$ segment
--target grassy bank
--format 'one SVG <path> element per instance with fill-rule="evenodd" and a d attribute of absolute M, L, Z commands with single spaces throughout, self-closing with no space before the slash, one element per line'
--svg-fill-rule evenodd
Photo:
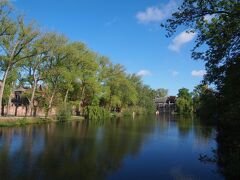
<path fill-rule="evenodd" d="M 53 123 L 60 122 L 54 118 L 47 118 L 35 117 L 37 118 L 31 117 L 1 117 L 0 120 L 0 127 L 6 127 L 23 126 L 35 124 L 40 124 Z M 81 120 L 84 118 L 82 117 L 72 117 L 71 120 Z"/>

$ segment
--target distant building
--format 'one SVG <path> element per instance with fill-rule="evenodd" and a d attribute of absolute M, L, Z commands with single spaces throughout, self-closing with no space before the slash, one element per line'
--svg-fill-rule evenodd
<path fill-rule="evenodd" d="M 30 106 L 30 100 L 26 95 L 30 93 L 31 93 L 31 88 L 20 87 L 12 91 L 10 96 L 11 100 L 6 104 L 5 104 L 3 108 L 2 113 L 3 114 L 11 116 L 25 116 L 30 113 L 29 104 Z M 34 100 L 34 106 L 33 115 L 36 116 L 45 116 L 45 112 L 44 108 L 41 108 L 37 106 L 38 102 L 37 100 Z M 43 98 L 44 98 L 45 94 L 43 89 L 46 88 L 41 86 L 40 84 L 37 90 L 39 94 L 40 92 Z M 56 108 L 55 109 L 54 107 L 50 110 L 49 115 L 55 115 L 56 113 Z M 2 83 L 0 80 L 0 88 L 2 88 Z"/>
<path fill-rule="evenodd" d="M 175 107 L 176 102 L 176 98 L 177 100 L 176 96 L 170 96 L 168 97 L 156 97 L 154 100 L 155 106 L 156 104 L 156 109 L 159 111 L 164 111 L 168 110 L 170 111 L 174 111 L 176 106 Z"/>

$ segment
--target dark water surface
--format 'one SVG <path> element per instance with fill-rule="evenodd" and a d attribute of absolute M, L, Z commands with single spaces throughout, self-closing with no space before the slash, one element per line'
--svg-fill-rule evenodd
<path fill-rule="evenodd" d="M 200 154 L 206 154 L 212 156 L 212 150 L 216 148 L 215 135 L 216 137 L 215 129 L 204 125 L 199 121 L 192 118 L 182 118 L 163 115 L 160 117 L 150 117 L 109 121 L 101 124 L 81 122 L 73 122 L 61 124 L 56 124 L 38 125 L 15 128 L 0 128 L 0 179 L 62 179 L 66 180 L 71 179 L 141 179 L 182 179 L 186 180 L 191 179 L 223 179 L 219 173 L 215 164 L 208 163 L 204 163 L 198 160 Z"/>

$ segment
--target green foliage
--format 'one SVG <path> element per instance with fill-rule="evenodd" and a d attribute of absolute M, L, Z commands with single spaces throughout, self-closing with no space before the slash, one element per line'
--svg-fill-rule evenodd
<path fill-rule="evenodd" d="M 192 112 L 192 110 L 193 110 L 191 101 L 189 101 L 186 99 L 181 97 L 177 99 L 176 104 L 177 108 L 177 112 L 180 114 L 188 114 Z"/>
<path fill-rule="evenodd" d="M 239 92 L 240 88 L 237 84 L 239 78 L 238 73 L 240 70 L 238 65 L 240 54 L 240 34 L 239 36 L 240 28 L 240 2 L 233 0 L 228 1 L 224 0 L 204 1 L 198 0 L 194 1 L 190 0 L 184 0 L 180 7 L 178 9 L 173 15 L 163 26 L 167 29 L 168 33 L 167 36 L 171 36 L 180 25 L 185 25 L 189 29 L 189 33 L 195 32 L 197 37 L 195 48 L 193 49 L 192 56 L 195 59 L 200 59 L 205 61 L 206 69 L 207 73 L 204 78 L 205 83 L 216 85 L 216 90 L 218 94 L 217 98 L 221 109 L 219 117 L 222 117 L 222 119 L 229 118 L 229 114 L 234 119 L 238 119 L 240 110 L 238 105 L 239 99 L 236 92 L 234 96 L 230 95 L 232 90 Z M 206 45 L 207 43 L 207 48 L 200 48 Z M 205 17 L 211 17 L 210 21 Z M 235 86 L 234 88 L 230 88 L 231 86 Z"/>
<path fill-rule="evenodd" d="M 190 32 L 195 32 L 197 37 L 195 48 L 193 49 L 192 56 L 195 59 L 201 59 L 205 61 L 205 63 L 207 73 L 204 78 L 205 83 L 210 84 L 214 84 L 216 88 L 216 92 L 207 91 L 198 97 L 195 98 L 195 105 L 198 109 L 199 113 L 205 116 L 213 116 L 218 118 L 218 148 L 217 152 L 219 169 L 224 174 L 226 179 L 239 179 L 239 157 L 240 147 L 239 149 L 240 140 L 238 135 L 240 124 L 239 118 L 240 114 L 240 98 L 239 94 L 240 90 L 240 62 L 240 33 L 240 4 L 239 0 L 208 0 L 204 1 L 200 0 L 184 0 L 179 8 L 167 22 L 164 26 L 168 31 L 168 36 L 171 36 L 180 25 L 186 25 Z M 211 20 L 207 20 L 207 16 L 212 18 Z"/>
<path fill-rule="evenodd" d="M 69 105 L 65 105 L 63 104 L 58 107 L 57 116 L 57 120 L 62 122 L 66 121 L 71 120 L 72 112 L 72 107 Z"/>
<path fill-rule="evenodd" d="M 80 42 L 71 42 L 63 35 L 53 32 L 40 32 L 33 23 L 26 24 L 23 17 L 10 16 L 13 11 L 7 1 L 0 1 L 0 42 L 1 50 L 0 69 L 3 73 L 3 87 L 0 93 L 0 105 L 3 99 L 4 101 L 3 105 L 6 105 L 9 99 L 10 93 L 16 85 L 16 78 L 10 77 L 15 73 L 19 75 L 18 87 L 28 87 L 29 89 L 24 93 L 25 99 L 29 101 L 29 104 L 25 103 L 24 105 L 29 107 L 30 110 L 43 109 L 46 111 L 46 118 L 52 108 L 57 107 L 61 104 L 65 104 L 72 103 L 78 114 L 87 115 L 88 119 L 99 119 L 107 117 L 111 113 L 118 113 L 125 109 L 133 110 L 140 114 L 154 109 L 153 99 L 155 95 L 154 91 L 150 88 L 142 83 L 141 78 L 133 74 L 126 73 L 125 68 L 119 64 L 114 64 L 106 57 L 99 55 L 91 50 L 84 44 Z M 69 115 L 69 110 L 59 107 L 58 119 L 63 120 L 68 119 Z M 161 88 L 158 93 L 162 96 L 166 95 L 167 91 Z"/>
<path fill-rule="evenodd" d="M 144 115 L 150 114 L 154 114 L 154 109 L 149 108 L 151 107 L 147 108 L 137 106 L 133 107 L 130 107 L 126 109 L 123 109 L 123 113 L 122 111 L 123 116 L 133 116 L 133 112 L 135 116 Z"/>
<path fill-rule="evenodd" d="M 100 121 L 104 120 L 109 119 L 111 115 L 110 116 L 110 112 L 103 108 L 98 106 L 87 106 L 86 109 L 86 118 L 91 121 Z"/>
<path fill-rule="evenodd" d="M 166 97 L 168 94 L 168 89 L 160 88 L 155 91 L 156 93 L 156 95 L 154 96 L 159 97 Z"/>
<path fill-rule="evenodd" d="M 229 123 L 233 123 L 233 125 L 237 125 L 238 123 L 240 126 L 240 119 L 239 121 L 240 113 L 240 65 L 240 56 L 236 58 L 235 58 L 230 62 L 227 64 L 228 68 L 227 68 L 224 80 L 223 79 L 223 84 L 220 91 L 222 96 L 224 96 L 220 99 L 221 107 L 221 111 L 222 111 L 226 112 L 220 114 L 224 117 L 222 121 L 224 122 L 227 117 L 229 119 Z"/>
<path fill-rule="evenodd" d="M 177 112 L 180 114 L 189 114 L 193 112 L 193 105 L 191 95 L 189 92 L 189 90 L 185 88 L 181 88 L 183 89 L 179 89 L 178 97 L 176 103 L 177 108 Z"/>
<path fill-rule="evenodd" d="M 33 118 L 26 118 L 14 119 L 8 118 L 10 119 L 1 119 L 0 123 L 0 127 L 7 127 L 20 126 L 24 126 L 32 124 L 43 124 L 52 122 L 53 121 L 49 119 Z"/>
<path fill-rule="evenodd" d="M 214 124 L 216 124 L 216 121 L 218 117 L 218 108 L 217 106 L 218 102 L 216 94 L 213 90 L 209 88 L 205 85 L 199 85 L 197 86 L 196 86 L 193 92 L 193 98 L 194 110 L 201 118 L 202 119 L 209 123 Z"/>

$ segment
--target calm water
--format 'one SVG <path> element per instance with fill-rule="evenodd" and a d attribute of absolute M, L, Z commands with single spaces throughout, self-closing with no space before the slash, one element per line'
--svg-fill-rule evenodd
<path fill-rule="evenodd" d="M 75 122 L 60 124 L 37 125 L 17 128 L 0 128 L 0 179 L 88 179 L 170 179 L 212 179 L 223 179 L 217 171 L 216 165 L 209 163 L 205 164 L 198 160 L 200 154 L 206 154 L 212 156 L 212 150 L 216 148 L 215 135 L 215 129 L 211 127 L 206 127 L 197 120 L 190 118 L 179 118 L 165 115 L 157 118 L 153 117 L 118 120 L 98 124 L 82 122 Z"/>

